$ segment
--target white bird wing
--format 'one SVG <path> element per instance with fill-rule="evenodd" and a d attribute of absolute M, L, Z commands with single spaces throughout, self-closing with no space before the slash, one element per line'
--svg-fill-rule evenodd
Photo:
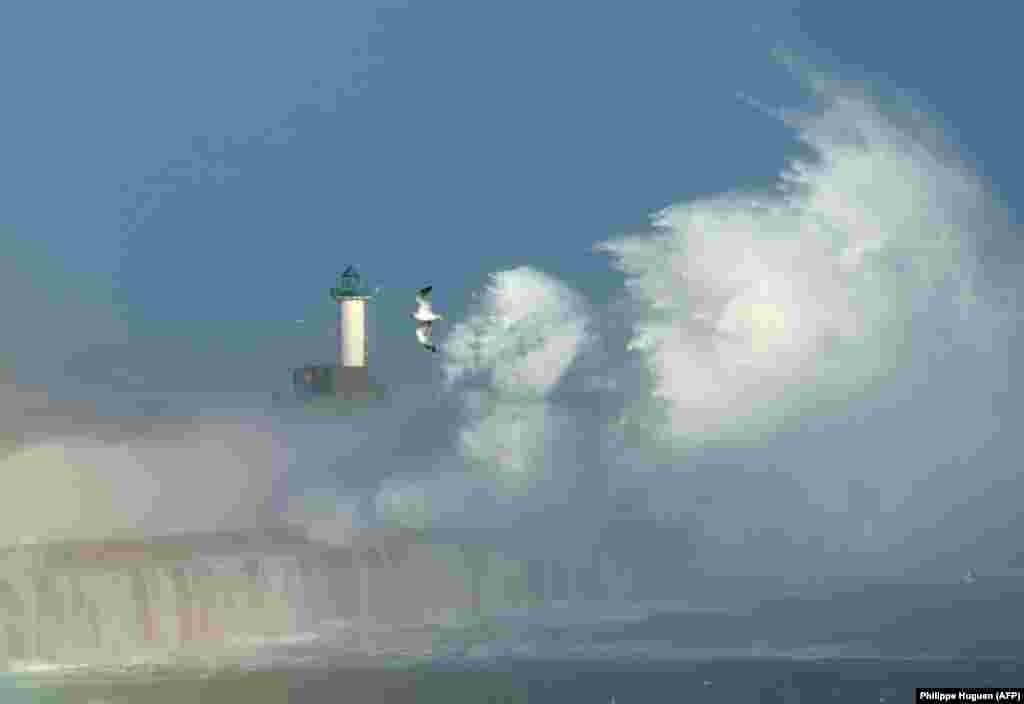
<path fill-rule="evenodd" d="M 416 301 L 418 308 L 417 315 L 424 314 L 428 314 L 432 312 L 430 300 L 430 294 L 433 286 L 428 286 L 419 290 L 416 296 Z"/>
<path fill-rule="evenodd" d="M 417 339 L 420 343 L 425 345 L 430 343 L 430 338 L 432 323 L 428 320 L 423 322 L 419 322 L 416 327 L 416 335 Z"/>
<path fill-rule="evenodd" d="M 429 320 L 433 318 L 433 310 L 428 300 L 420 304 L 415 312 L 414 317 L 419 320 Z"/>

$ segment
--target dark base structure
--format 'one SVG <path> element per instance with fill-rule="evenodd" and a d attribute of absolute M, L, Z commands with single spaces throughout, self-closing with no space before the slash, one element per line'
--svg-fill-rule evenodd
<path fill-rule="evenodd" d="M 292 380 L 294 392 L 300 397 L 333 393 L 333 374 L 335 367 L 328 365 L 308 365 L 293 371 Z"/>
<path fill-rule="evenodd" d="M 366 367 L 347 367 L 335 365 L 309 365 L 293 371 L 293 391 L 298 398 L 304 400 L 333 397 L 341 400 L 366 401 L 378 400 L 385 396 L 386 389 L 371 377 Z"/>

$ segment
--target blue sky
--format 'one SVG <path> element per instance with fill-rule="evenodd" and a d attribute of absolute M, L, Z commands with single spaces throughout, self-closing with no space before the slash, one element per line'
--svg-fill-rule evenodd
<path fill-rule="evenodd" d="M 463 3 L 414 0 L 406 3 L 23 3 L 5 8 L 0 29 L 0 297 L 0 363 L 55 393 L 100 398 L 121 390 L 149 393 L 282 390 L 296 365 L 332 360 L 335 309 L 326 293 L 349 263 L 384 290 L 373 306 L 371 366 L 402 394 L 400 402 L 362 418 L 292 428 L 282 442 L 295 461 L 267 460 L 257 482 L 240 463 L 206 510 L 215 518 L 244 485 L 265 486 L 284 475 L 285 492 L 320 491 L 381 515 L 436 519 L 448 529 L 514 529 L 520 516 L 584 495 L 573 507 L 582 531 L 601 526 L 615 490 L 640 489 L 665 525 L 700 526 L 707 567 L 807 565 L 807 549 L 835 555 L 843 544 L 903 569 L 889 545 L 924 554 L 997 531 L 993 565 L 1017 548 L 998 511 L 1015 493 L 992 488 L 1016 479 L 1017 444 L 1003 432 L 1017 343 L 1003 303 L 988 299 L 960 323 L 959 291 L 941 287 L 975 264 L 962 247 L 980 250 L 979 292 L 994 282 L 1016 285 L 1024 183 L 1019 177 L 1016 12 L 1008 2 L 977 8 L 929 3 L 619 3 Z M 415 289 L 433 283 L 444 355 L 425 355 L 407 320 Z M 82 465 L 138 474 L 136 449 L 81 449 Z M 808 72 L 788 72 L 771 54 L 780 43 L 840 84 L 807 91 Z M 164 516 L 176 521 L 192 480 L 163 469 Z M 668 206 L 661 239 L 646 235 L 593 251 L 595 244 L 650 228 L 650 217 Z M 64 445 L 30 451 L 19 460 L 47 469 Z M 776 189 L 786 165 L 805 168 L 788 200 Z M 145 521 L 130 490 L 125 489 L 125 526 Z M 200 472 L 214 441 L 182 450 Z M 607 405 L 595 410 L 563 401 L 596 391 Z M 915 105 L 939 131 L 936 143 L 914 121 Z M 947 521 L 945 507 L 967 495 L 976 501 Z M 440 405 L 440 371 L 460 381 Z M 223 445 L 249 443 L 243 434 L 224 436 Z M 170 466 L 158 446 L 151 467 Z"/>
<path fill-rule="evenodd" d="M 1008 11 L 939 10 L 927 4 L 724 3 L 715 9 L 656 3 L 596 7 L 590 3 L 412 3 L 99 3 L 20 3 L 6 9 L 0 56 L 4 93 L 0 214 L 9 266 L 21 269 L 20 306 L 48 305 L 42 315 L 62 330 L 55 337 L 22 311 L 12 337 L 25 374 L 57 380 L 69 353 L 78 357 L 69 375 L 103 385 L 105 367 L 129 365 L 158 388 L 180 386 L 254 388 L 278 369 L 330 354 L 332 341 L 324 332 L 332 313 L 324 293 L 347 262 L 356 262 L 387 291 L 377 310 L 382 321 L 404 312 L 408 289 L 434 282 L 440 306 L 458 312 L 491 271 L 526 263 L 582 284 L 592 298 L 606 297 L 622 283 L 589 248 L 596 241 L 641 227 L 652 212 L 687 197 L 771 182 L 793 137 L 782 128 L 734 98 L 737 91 L 782 102 L 796 93 L 791 81 L 767 57 L 772 43 L 781 40 L 857 77 L 885 78 L 934 110 L 1008 201 L 1020 201 L 1021 185 L 1003 135 L 1013 134 L 1012 51 Z M 377 347 L 389 366 L 422 375 L 418 350 L 388 325 Z"/>

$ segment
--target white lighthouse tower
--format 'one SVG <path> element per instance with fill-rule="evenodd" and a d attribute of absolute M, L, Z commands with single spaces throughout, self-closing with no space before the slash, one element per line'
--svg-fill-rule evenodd
<path fill-rule="evenodd" d="M 340 367 L 366 367 L 368 359 L 366 336 L 366 304 L 373 297 L 362 286 L 361 277 L 354 267 L 349 266 L 340 277 L 339 286 L 331 288 L 331 296 L 339 305 L 339 335 L 338 363 Z"/>
<path fill-rule="evenodd" d="M 330 289 L 331 298 L 339 304 L 338 351 L 338 361 L 333 385 L 336 392 L 342 395 L 361 392 L 369 390 L 368 363 L 368 352 L 366 328 L 366 315 L 367 303 L 374 297 L 363 285 L 360 275 L 353 266 L 348 266 L 339 278 L 339 285 Z"/>

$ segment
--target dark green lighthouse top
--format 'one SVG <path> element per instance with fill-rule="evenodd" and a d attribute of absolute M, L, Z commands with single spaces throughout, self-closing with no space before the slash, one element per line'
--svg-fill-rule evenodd
<path fill-rule="evenodd" d="M 340 276 L 338 286 L 330 288 L 330 298 L 335 299 L 345 297 L 369 297 L 372 295 L 368 288 L 362 283 L 361 276 L 353 266 L 348 266 Z"/>

